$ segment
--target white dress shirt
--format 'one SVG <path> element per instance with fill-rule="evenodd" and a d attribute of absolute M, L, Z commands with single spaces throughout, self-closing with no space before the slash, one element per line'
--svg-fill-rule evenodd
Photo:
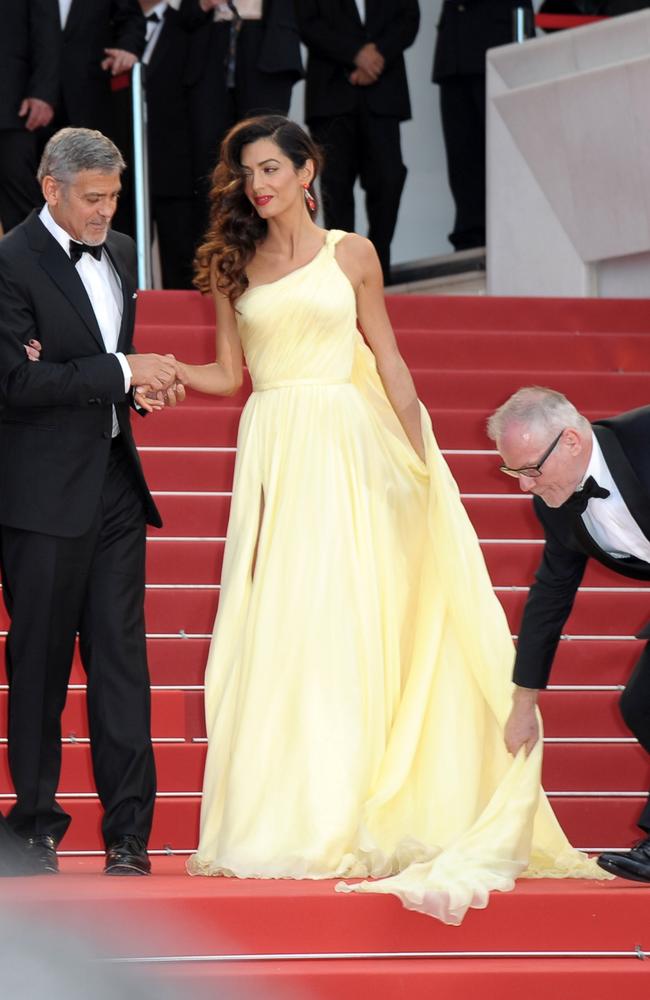
<path fill-rule="evenodd" d="M 125 394 L 130 390 L 132 373 L 125 355 L 117 350 L 123 307 L 123 298 L 119 276 L 113 267 L 105 249 L 100 260 L 96 260 L 90 253 L 83 253 L 75 266 L 87 293 L 107 352 L 115 355 L 119 362 L 123 372 L 125 383 Z M 70 258 L 70 236 L 53 218 L 46 203 L 39 215 L 40 220 Z M 119 434 L 119 426 L 114 406 L 112 436 Z"/>
<path fill-rule="evenodd" d="M 163 26 L 166 10 L 168 6 L 167 0 L 162 0 L 148 12 L 147 18 L 154 14 L 158 14 L 159 22 L 147 21 L 146 28 L 146 43 L 144 52 L 141 60 L 145 64 L 149 63 Z"/>
<path fill-rule="evenodd" d="M 58 0 L 60 16 L 61 28 L 64 29 L 66 24 L 70 9 L 72 4 L 72 0 Z"/>
<path fill-rule="evenodd" d="M 580 488 L 589 476 L 593 476 L 599 486 L 609 490 L 610 496 L 604 499 L 600 498 L 590 499 L 582 518 L 588 532 L 600 547 L 610 555 L 616 557 L 634 556 L 650 563 L 650 541 L 643 533 L 631 514 L 608 468 L 596 436 L 592 433 L 592 454 Z"/>
<path fill-rule="evenodd" d="M 356 5 L 358 9 L 361 22 L 365 24 L 366 13 L 365 4 L 365 0 L 356 0 Z"/>

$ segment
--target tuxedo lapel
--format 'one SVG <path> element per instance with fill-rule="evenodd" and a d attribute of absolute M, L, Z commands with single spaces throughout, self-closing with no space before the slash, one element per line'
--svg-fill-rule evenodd
<path fill-rule="evenodd" d="M 147 76 L 155 71 L 165 52 L 169 47 L 170 42 L 169 33 L 166 29 L 168 25 L 167 20 L 169 11 L 167 10 L 163 13 L 162 22 L 154 48 L 146 68 Z"/>
<path fill-rule="evenodd" d="M 650 539 L 650 497 L 639 480 L 624 452 L 614 431 L 610 428 L 594 424 L 593 430 L 600 445 L 607 465 L 631 514 L 646 537 Z"/>
<path fill-rule="evenodd" d="M 36 214 L 27 222 L 31 245 L 40 255 L 40 264 L 44 270 L 60 289 L 65 297 L 77 312 L 102 351 L 105 351 L 105 345 L 89 298 L 79 275 L 67 254 L 41 223 Z"/>

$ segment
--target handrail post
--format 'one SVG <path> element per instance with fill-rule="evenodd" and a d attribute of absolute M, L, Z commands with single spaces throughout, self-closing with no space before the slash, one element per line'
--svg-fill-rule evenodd
<path fill-rule="evenodd" d="M 142 62 L 137 62 L 132 69 L 131 85 L 132 89 L 133 151 L 133 167 L 138 286 L 141 289 L 150 289 L 152 285 L 151 230 L 147 128 L 147 112 L 145 86 L 145 68 Z"/>
<path fill-rule="evenodd" d="M 513 30 L 513 41 L 517 43 L 521 43 L 534 36 L 534 25 L 532 12 L 529 8 L 519 7 L 512 8 Z"/>

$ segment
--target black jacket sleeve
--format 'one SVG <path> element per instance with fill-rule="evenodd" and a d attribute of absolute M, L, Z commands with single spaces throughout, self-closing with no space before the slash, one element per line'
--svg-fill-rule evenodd
<path fill-rule="evenodd" d="M 22 97 L 33 97 L 45 101 L 54 106 L 57 100 L 60 83 L 61 34 L 59 9 L 57 0 L 29 0 L 30 70 L 26 93 Z"/>
<path fill-rule="evenodd" d="M 111 20 L 112 24 L 112 47 L 128 51 L 140 57 L 144 51 L 146 38 L 146 21 L 141 9 L 137 0 L 112 0 Z"/>
<path fill-rule="evenodd" d="M 369 40 L 360 24 L 351 30 L 337 31 L 323 13 L 324 6 L 329 0 L 296 0 L 296 11 L 299 31 L 301 40 L 314 54 L 351 67 L 354 65 L 354 58 L 359 51 Z"/>
<path fill-rule="evenodd" d="M 392 22 L 375 38 L 371 38 L 383 56 L 387 65 L 395 59 L 400 57 L 406 49 L 412 45 L 417 35 L 420 19 L 418 0 L 402 0 L 401 9 Z"/>
<path fill-rule="evenodd" d="M 572 609 L 577 591 L 584 574 L 588 557 L 584 554 L 567 548 L 553 533 L 548 524 L 544 524 L 546 538 L 541 562 L 536 573 L 536 579 L 530 590 L 524 610 L 519 632 L 513 677 L 514 682 L 519 686 L 537 689 L 546 687 L 562 629 Z"/>
<path fill-rule="evenodd" d="M 25 298 L 6 261 L 0 262 L 0 405 L 9 407 L 84 406 L 124 402 L 127 397 L 121 365 L 115 355 L 102 353 L 61 363 L 27 360 L 24 345 L 31 339 L 38 339 L 39 335 L 31 303 Z"/>

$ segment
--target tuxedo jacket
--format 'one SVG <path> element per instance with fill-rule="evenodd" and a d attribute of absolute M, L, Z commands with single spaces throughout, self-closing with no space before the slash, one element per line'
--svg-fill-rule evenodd
<path fill-rule="evenodd" d="M 403 52 L 413 43 L 418 31 L 420 14 L 417 0 L 366 0 L 365 24 L 361 21 L 355 0 L 295 0 L 301 39 L 308 49 L 305 114 L 307 120 L 319 117 L 331 117 L 355 112 L 362 96 L 370 113 L 406 120 L 411 116 L 410 100 Z M 349 84 L 349 76 L 355 68 L 354 59 L 358 51 L 369 42 L 374 43 L 385 59 L 385 68 L 376 83 L 362 88 Z"/>
<path fill-rule="evenodd" d="M 20 105 L 25 97 L 36 97 L 54 106 L 58 97 L 60 65 L 60 25 L 58 0 L 0 0 L 0 125 L 0 129 L 24 129 L 25 119 L 18 116 Z"/>
<path fill-rule="evenodd" d="M 434 82 L 441 82 L 450 77 L 484 74 L 487 49 L 513 42 L 513 8 L 521 7 L 533 10 L 531 0 L 444 0 L 437 28 L 437 39 L 435 48 L 432 78 Z"/>
<path fill-rule="evenodd" d="M 280 73 L 290 75 L 295 82 L 302 77 L 303 71 L 299 37 L 293 0 L 262 0 L 262 36 L 257 67 L 261 72 L 273 74 Z M 213 24 L 213 12 L 202 12 L 198 0 L 182 0 L 179 11 L 183 24 L 192 29 L 193 35 L 186 81 L 190 86 L 198 81 L 208 55 L 210 40 L 210 31 Z"/>
<path fill-rule="evenodd" d="M 151 197 L 191 198 L 193 190 L 193 178 L 190 151 L 190 135 L 187 87 L 184 82 L 189 53 L 190 34 L 180 21 L 178 12 L 168 7 L 149 62 L 146 67 L 147 125 Z"/>
<path fill-rule="evenodd" d="M 140 57 L 145 49 L 146 21 L 137 0 L 73 0 L 62 36 L 61 112 L 63 120 L 73 126 L 88 127 L 110 132 L 111 119 L 111 77 L 109 72 L 102 70 L 101 63 L 105 57 L 104 48 L 111 47 L 126 50 Z"/>
<path fill-rule="evenodd" d="M 79 274 L 67 255 L 34 212 L 0 242 L 0 502 L 0 525 L 62 537 L 78 537 L 89 528 L 99 504 L 111 447 L 112 407 L 114 403 L 123 441 L 133 467 L 149 523 L 160 526 L 160 517 L 147 487 L 133 439 L 130 423 L 131 394 L 125 392 L 123 372 L 117 358 L 106 352 L 97 321 Z M 121 282 L 124 308 L 117 350 L 131 354 L 135 313 L 135 247 L 130 237 L 110 231 L 105 246 Z M 43 344 L 39 362 L 27 361 L 23 345 L 33 337 Z"/>
<path fill-rule="evenodd" d="M 636 579 L 650 580 L 650 563 L 631 557 L 624 559 L 614 558 L 602 550 L 588 533 L 580 515 L 565 508 L 549 508 L 539 498 L 533 497 L 534 510 L 545 532 L 545 543 L 541 562 L 526 603 L 520 628 L 513 679 L 520 687 L 541 688 L 546 686 L 563 626 L 571 610 L 589 558 L 594 558 L 617 573 Z M 631 514 L 646 537 L 650 538 L 650 405 L 612 418 L 595 422 L 592 426 L 608 467 Z M 637 636 L 650 639 L 650 626 L 646 626 Z"/>

